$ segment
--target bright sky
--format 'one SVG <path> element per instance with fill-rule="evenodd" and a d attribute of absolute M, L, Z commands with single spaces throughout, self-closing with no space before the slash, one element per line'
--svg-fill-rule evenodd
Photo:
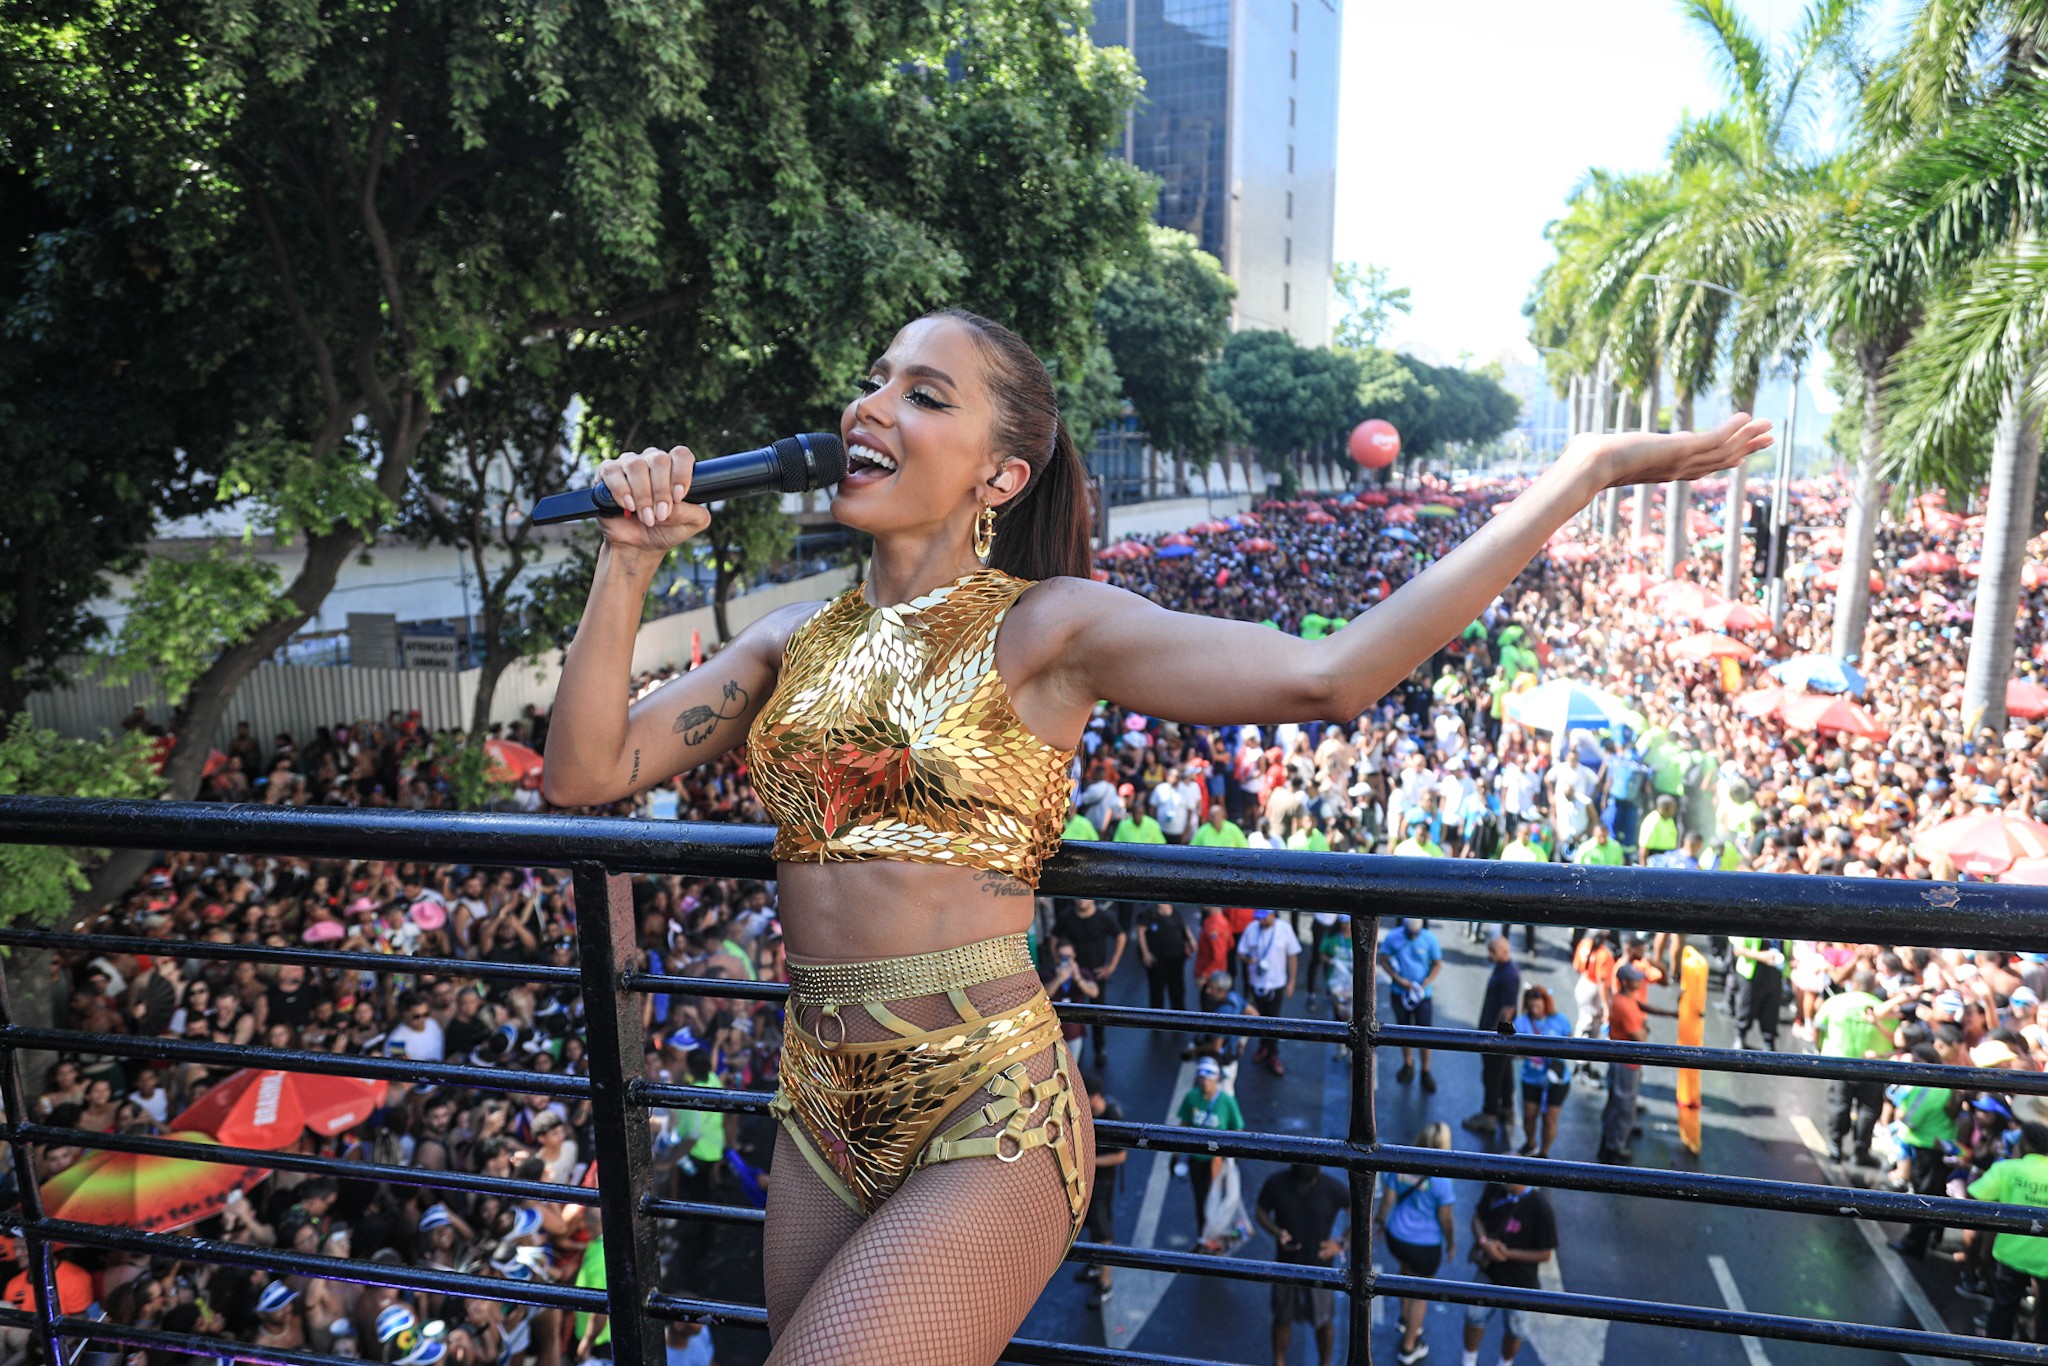
<path fill-rule="evenodd" d="M 1481 360 L 1502 354 L 1534 361 L 1520 307 L 1551 252 L 1542 234 L 1589 166 L 1644 172 L 1661 164 L 1669 136 L 1685 112 L 1708 112 L 1723 103 L 1705 43 L 1682 18 L 1676 0 L 1353 0 L 1344 7 L 1335 258 L 1379 264 L 1411 291 L 1412 315 L 1398 322 L 1388 342 L 1444 364 L 1468 350 Z M 1791 29 L 1804 6 L 1799 0 L 1736 0 L 1754 28 L 1767 32 Z"/>

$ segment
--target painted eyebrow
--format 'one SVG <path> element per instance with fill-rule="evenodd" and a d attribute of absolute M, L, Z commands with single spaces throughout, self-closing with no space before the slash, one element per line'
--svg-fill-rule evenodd
<path fill-rule="evenodd" d="M 958 387 L 952 377 L 944 372 L 928 365 L 914 364 L 906 367 L 905 373 L 911 376 L 935 379 L 949 386 Z M 889 361 L 885 357 L 876 360 L 871 366 L 870 370 L 886 374 L 892 370 Z"/>

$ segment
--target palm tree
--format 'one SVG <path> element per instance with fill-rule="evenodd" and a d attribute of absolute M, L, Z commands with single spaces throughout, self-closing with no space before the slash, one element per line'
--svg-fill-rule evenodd
<path fill-rule="evenodd" d="M 2031 28 L 2006 29 L 2001 67 L 1891 166 L 1850 226 L 1861 242 L 1884 260 L 1908 254 L 1923 262 L 1936 281 L 1918 328 L 1886 379 L 1893 406 L 1887 434 L 1894 472 L 1909 486 L 1971 487 L 1990 472 L 1984 543 L 1963 701 L 1966 734 L 2003 729 L 2027 536 L 2032 524 L 2040 455 L 2044 359 L 2048 353 L 2048 142 L 2048 65 L 2039 56 L 2040 18 L 2006 10 L 1998 19 Z"/>

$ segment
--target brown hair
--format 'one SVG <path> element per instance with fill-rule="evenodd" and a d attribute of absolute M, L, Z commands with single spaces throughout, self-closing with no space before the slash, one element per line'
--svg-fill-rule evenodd
<path fill-rule="evenodd" d="M 1054 385 L 1044 364 L 1018 334 L 1001 324 L 965 310 L 943 308 L 925 316 L 951 319 L 969 328 L 985 360 L 985 381 L 994 402 L 994 447 L 999 459 L 1022 458 L 1031 470 L 1025 490 L 998 507 L 989 565 L 1023 579 L 1037 580 L 1060 575 L 1088 578 L 1091 566 L 1088 485 L 1081 456 L 1059 415 Z"/>

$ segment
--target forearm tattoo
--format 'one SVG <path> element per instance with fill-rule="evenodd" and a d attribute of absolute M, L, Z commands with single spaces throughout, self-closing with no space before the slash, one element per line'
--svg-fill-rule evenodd
<path fill-rule="evenodd" d="M 629 780 L 629 785 L 637 785 L 641 762 L 641 750 L 637 748 L 633 752 L 632 768 Z"/>
<path fill-rule="evenodd" d="M 738 717 L 744 713 L 749 696 L 736 680 L 728 680 L 724 686 L 720 705 L 717 709 L 704 705 L 690 707 L 678 716 L 673 727 L 674 732 L 682 735 L 686 745 L 695 746 L 708 740 L 721 721 Z"/>
<path fill-rule="evenodd" d="M 994 870 L 979 870 L 974 877 L 981 890 L 990 895 L 1001 897 L 1033 896 L 1032 890 L 1005 873 Z"/>

